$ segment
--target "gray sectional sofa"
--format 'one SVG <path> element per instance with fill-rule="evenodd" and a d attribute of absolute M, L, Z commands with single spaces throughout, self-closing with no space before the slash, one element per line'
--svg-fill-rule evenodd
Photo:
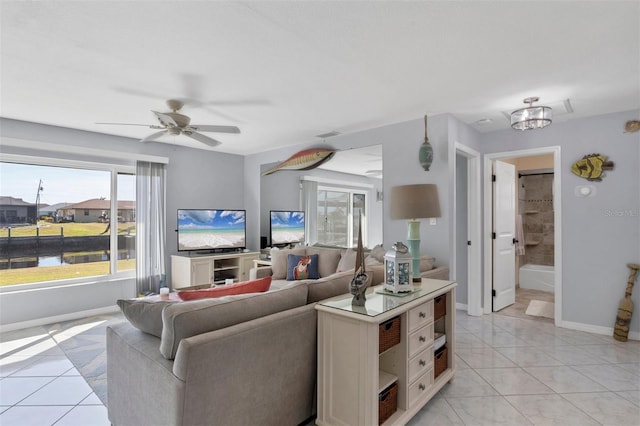
<path fill-rule="evenodd" d="M 314 280 L 289 281 L 274 279 L 271 289 L 267 292 L 188 301 L 164 300 L 157 298 L 117 301 L 129 321 L 107 327 L 107 345 L 108 417 L 115 426 L 128 425 L 295 425 L 305 422 L 316 413 L 316 319 L 315 302 L 347 292 L 353 271 L 330 271 L 330 266 L 321 278 Z M 382 282 L 382 266 L 372 264 L 367 267 L 374 275 L 374 283 Z M 448 278 L 448 269 L 435 267 L 435 277 Z M 321 252 L 339 261 L 344 256 Z M 252 274 L 264 274 L 267 270 L 262 269 Z"/>

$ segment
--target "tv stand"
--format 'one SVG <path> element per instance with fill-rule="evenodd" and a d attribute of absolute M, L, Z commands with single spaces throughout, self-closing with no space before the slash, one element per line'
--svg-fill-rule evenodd
<path fill-rule="evenodd" d="M 215 254 L 197 255 L 171 255 L 171 288 L 175 290 L 182 289 L 189 289 L 210 287 L 214 285 L 224 285 L 229 278 L 235 282 L 245 281 L 249 279 L 249 271 L 253 266 L 253 261 L 259 258 L 259 252 L 238 252 L 234 253 Z"/>

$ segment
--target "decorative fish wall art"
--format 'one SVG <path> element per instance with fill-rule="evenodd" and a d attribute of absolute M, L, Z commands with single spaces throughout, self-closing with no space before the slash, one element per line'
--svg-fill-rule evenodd
<path fill-rule="evenodd" d="M 575 162 L 571 167 L 571 171 L 578 176 L 586 179 L 589 181 L 602 181 L 602 179 L 605 175 L 604 170 L 613 170 L 614 164 L 612 161 L 607 161 L 607 156 L 595 153 L 586 155 L 581 159 Z"/>
<path fill-rule="evenodd" d="M 308 170 L 316 168 L 333 157 L 336 151 L 331 149 L 321 148 L 314 148 L 300 151 L 274 167 L 262 173 L 262 176 L 268 175 L 280 170 Z"/>
<path fill-rule="evenodd" d="M 640 121 L 638 120 L 630 120 L 625 123 L 625 132 L 633 132 L 640 131 Z"/>

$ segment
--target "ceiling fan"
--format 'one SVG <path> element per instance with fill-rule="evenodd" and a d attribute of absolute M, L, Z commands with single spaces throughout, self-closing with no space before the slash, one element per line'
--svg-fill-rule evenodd
<path fill-rule="evenodd" d="M 143 142 L 148 142 L 156 140 L 165 135 L 184 135 L 209 146 L 214 147 L 221 144 L 221 142 L 208 136 L 204 135 L 198 132 L 232 133 L 236 134 L 240 133 L 240 129 L 235 126 L 209 125 L 190 125 L 190 117 L 178 112 L 185 104 L 179 100 L 171 99 L 165 102 L 171 111 L 163 113 L 152 110 L 160 124 L 158 125 L 151 125 L 124 123 L 95 123 L 97 124 L 120 125 L 143 126 L 147 126 L 152 129 L 161 129 L 161 130 L 148 136 L 141 140 Z"/>

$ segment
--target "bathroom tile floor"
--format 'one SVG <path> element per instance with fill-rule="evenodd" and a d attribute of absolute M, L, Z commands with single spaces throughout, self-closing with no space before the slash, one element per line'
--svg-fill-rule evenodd
<path fill-rule="evenodd" d="M 553 327 L 553 323 L 493 314 L 472 318 L 459 310 L 456 323 L 456 376 L 408 424 L 415 425 L 640 425 L 640 341 L 620 343 L 607 336 Z M 104 376 L 104 326 L 110 322 L 123 320 L 120 314 L 115 314 L 110 318 L 104 316 L 9 332 L 0 333 L 0 426 L 27 425 L 109 425 L 106 407 L 106 380 L 93 378 Z"/>

